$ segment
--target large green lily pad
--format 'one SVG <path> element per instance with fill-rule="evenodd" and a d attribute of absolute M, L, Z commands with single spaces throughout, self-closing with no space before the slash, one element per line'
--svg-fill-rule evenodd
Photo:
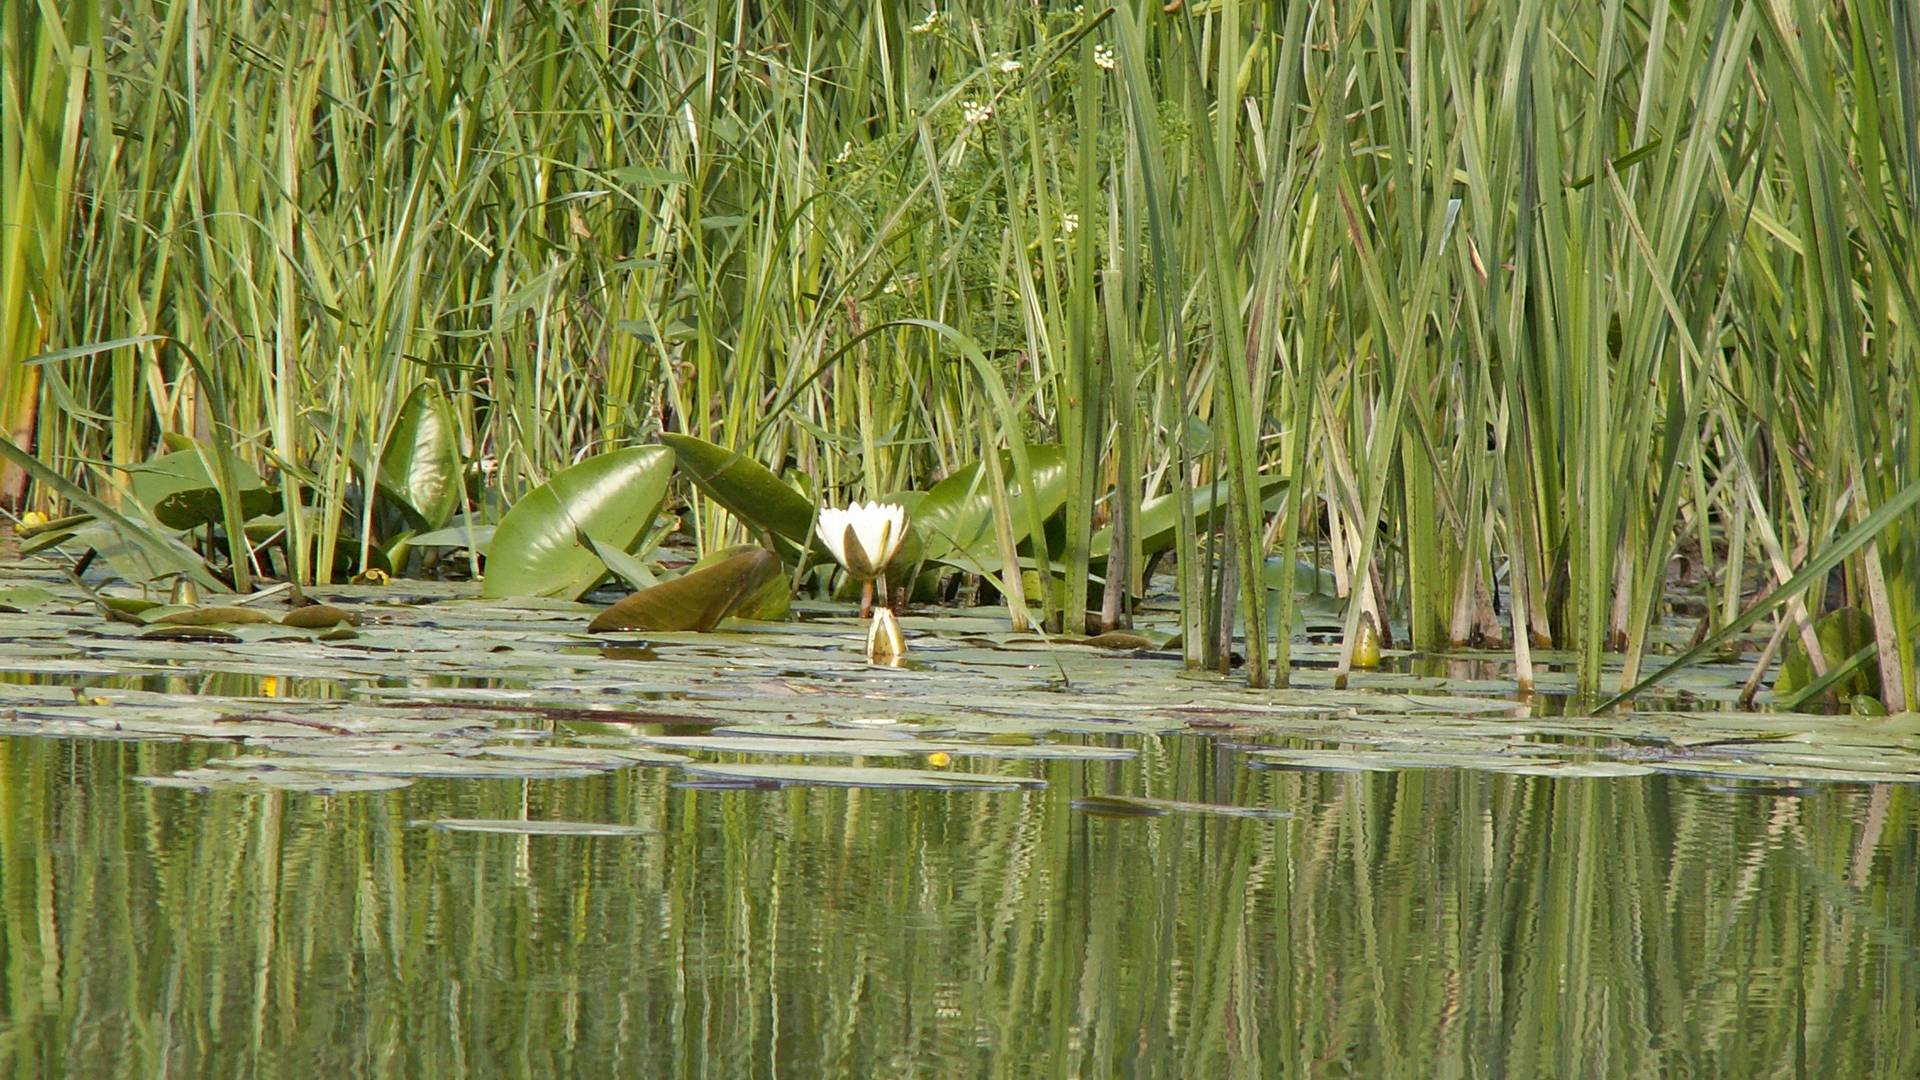
<path fill-rule="evenodd" d="M 673 453 L 664 447 L 648 446 L 611 451 L 569 467 L 516 502 L 497 527 L 489 548 L 483 592 L 486 597 L 538 596 L 577 599 L 607 574 L 601 559 L 580 540 L 581 533 L 591 534 L 597 541 L 626 551 L 636 546 L 655 519 L 673 470 Z"/>

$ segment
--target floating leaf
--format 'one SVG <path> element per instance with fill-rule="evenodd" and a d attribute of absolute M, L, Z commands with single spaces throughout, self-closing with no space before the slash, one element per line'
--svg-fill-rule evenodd
<path fill-rule="evenodd" d="M 36 585 L 27 584 L 0 587 L 0 604 L 10 605 L 20 609 L 38 608 L 52 604 L 55 600 L 55 593 Z"/>
<path fill-rule="evenodd" d="M 578 541 L 581 531 L 624 550 L 635 547 L 655 518 L 673 470 L 674 453 L 664 447 L 647 446 L 613 451 L 583 461 L 564 470 L 517 502 L 498 526 L 489 553 L 483 589 L 485 597 L 542 596 L 577 599 L 607 573 L 601 559 Z"/>
<path fill-rule="evenodd" d="M 1093 795 L 1074 800 L 1071 806 L 1097 815 L 1120 817 L 1162 816 L 1172 813 L 1188 813 L 1267 820 L 1282 820 L 1295 816 L 1290 812 L 1276 809 L 1120 795 Z"/>
<path fill-rule="evenodd" d="M 676 454 L 680 469 L 706 495 L 741 520 L 793 545 L 785 554 L 793 558 L 812 527 L 815 514 L 814 504 L 744 452 L 733 450 L 685 434 L 667 434 L 660 437 Z"/>
<path fill-rule="evenodd" d="M 403 404 L 386 435 L 378 467 L 378 480 L 383 496 L 393 501 L 407 518 L 411 527 L 420 530 L 438 529 L 450 519 L 465 494 L 458 444 L 458 429 L 450 406 L 437 385 L 427 381 L 414 388 Z"/>
<path fill-rule="evenodd" d="M 926 741 L 910 738 L 861 738 L 848 731 L 815 737 L 736 735 L 680 736 L 645 736 L 647 744 L 678 749 L 726 753 L 810 756 L 926 756 L 936 754 L 965 757 L 1021 759 L 1129 760 L 1138 755 L 1135 749 L 1119 747 L 1099 747 L 1041 742 L 1004 743 L 953 741 Z"/>
<path fill-rule="evenodd" d="M 604 823 L 508 819 L 474 819 L 446 818 L 434 820 L 419 820 L 409 823 L 415 827 L 430 827 L 438 831 L 539 836 L 606 837 L 631 837 L 647 835 L 653 830 L 631 825 Z"/>
<path fill-rule="evenodd" d="M 604 611 L 587 626 L 590 633 L 626 630 L 709 632 L 743 602 L 757 594 L 770 579 L 780 581 L 784 587 L 784 573 L 780 562 L 771 552 L 756 546 L 726 559 L 630 595 Z"/>
<path fill-rule="evenodd" d="M 215 605 L 168 612 L 148 619 L 149 624 L 179 626 L 214 626 L 275 623 L 273 616 L 254 608 L 229 605 Z"/>
<path fill-rule="evenodd" d="M 170 534 L 162 534 L 113 509 L 57 471 L 52 469 L 5 436 L 0 434 L 0 455 L 48 490 L 58 493 L 62 498 L 102 522 L 92 527 L 88 545 L 96 549 L 129 581 L 150 581 L 172 574 L 185 574 L 207 588 L 225 588 L 193 551 Z M 41 540 L 66 535 L 63 529 L 36 538 Z"/>
<path fill-rule="evenodd" d="M 742 598 L 731 613 L 734 617 L 759 621 L 778 621 L 786 618 L 791 608 L 792 590 L 789 582 L 784 574 L 769 574 L 760 585 Z M 700 559 L 692 569 L 696 571 L 760 549 L 757 545 L 747 544 L 719 549 Z"/>
<path fill-rule="evenodd" d="M 282 624 L 291 627 L 313 629 L 324 629 L 342 624 L 359 625 L 361 619 L 356 615 L 328 604 L 313 604 L 291 610 L 280 620 Z"/>
<path fill-rule="evenodd" d="M 710 778 L 751 782 L 770 782 L 782 785 L 878 788 L 914 788 L 962 791 L 1015 790 L 1023 787 L 1036 788 L 1045 786 L 1045 781 L 1037 778 L 982 775 L 909 769 L 789 764 L 720 764 L 700 763 L 685 767 L 686 773 Z"/>
<path fill-rule="evenodd" d="M 410 786 L 412 780 L 396 777 L 339 777 L 318 773 L 276 770 L 253 771 L 202 767 L 165 775 L 139 776 L 135 781 L 151 787 L 186 789 L 200 791 L 234 787 L 261 787 L 275 790 L 324 795 L 393 790 Z"/>
<path fill-rule="evenodd" d="M 229 644 L 238 644 L 244 641 L 241 637 L 229 631 L 210 626 L 176 625 L 157 625 L 143 631 L 138 636 L 143 639 L 183 642 L 195 642 Z"/>
<path fill-rule="evenodd" d="M 211 766 L 247 770 L 291 770 L 309 774 L 386 776 L 395 777 L 550 779 L 582 778 L 603 773 L 607 767 L 566 763 L 552 764 L 492 759 L 421 750 L 379 755 L 306 756 L 283 758 L 256 756 L 214 760 Z"/>

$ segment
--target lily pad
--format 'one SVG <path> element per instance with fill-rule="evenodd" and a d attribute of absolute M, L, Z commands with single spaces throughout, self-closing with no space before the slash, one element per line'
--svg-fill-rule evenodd
<path fill-rule="evenodd" d="M 497 526 L 491 523 L 466 523 L 463 518 L 463 523 L 456 524 L 415 535 L 409 538 L 408 543 L 414 547 L 441 547 L 466 548 L 485 556 L 489 551 Z"/>
<path fill-rule="evenodd" d="M 711 631 L 719 622 L 760 591 L 770 579 L 785 583 L 780 561 L 766 549 L 755 547 L 722 561 L 632 594 L 605 610 L 588 625 L 588 632 L 629 631 Z"/>
<path fill-rule="evenodd" d="M 177 642 L 192 642 L 230 644 L 240 644 L 244 639 L 230 631 L 211 626 L 181 625 L 155 625 L 137 635 L 143 639 Z"/>
<path fill-rule="evenodd" d="M 342 624 L 359 625 L 362 620 L 356 615 L 328 604 L 313 604 L 288 611 L 280 620 L 282 624 L 291 627 L 313 629 L 324 629 Z"/>
<path fill-rule="evenodd" d="M 254 608 L 231 605 L 215 605 L 171 611 L 157 616 L 149 617 L 148 622 L 154 625 L 193 626 L 200 627 L 257 624 L 269 624 L 275 622 L 273 616 Z"/>
<path fill-rule="evenodd" d="M 959 468 L 931 488 L 916 504 L 910 530 L 918 537 L 926 560 L 956 565 L 970 571 L 997 565 L 998 554 L 991 503 L 980 461 Z M 1065 501 L 1065 452 L 1059 444 L 1029 446 L 1028 453 L 1040 518 L 1050 517 Z M 1014 481 L 1011 455 L 1001 450 L 1010 484 L 1010 509 L 1016 543 L 1026 539 L 1030 517 L 1025 505 L 1026 492 Z"/>
<path fill-rule="evenodd" d="M 1140 503 L 1138 521 L 1142 554 L 1149 556 L 1172 548 L 1176 542 L 1179 526 L 1179 501 L 1177 492 L 1168 492 Z M 1205 515 L 1226 504 L 1231 483 L 1222 481 L 1211 485 L 1193 489 L 1191 502 L 1196 516 Z M 1263 474 L 1258 478 L 1263 505 L 1268 510 L 1276 509 L 1279 498 L 1284 495 L 1289 485 L 1288 478 L 1274 474 Z M 1104 556 L 1112 547 L 1112 528 L 1108 525 L 1092 535 L 1091 554 L 1096 557 Z"/>
<path fill-rule="evenodd" d="M 736 618 L 760 621 L 777 621 L 786 618 L 791 608 L 792 590 L 785 574 L 769 574 L 762 583 L 739 601 L 732 613 Z M 750 544 L 723 548 L 713 552 L 699 560 L 692 569 L 696 571 L 724 562 L 728 559 L 763 549 Z"/>
<path fill-rule="evenodd" d="M 394 790 L 410 786 L 412 780 L 396 777 L 343 777 L 297 771 L 265 770 L 256 771 L 202 767 L 165 775 L 136 776 L 137 782 L 152 787 L 206 791 L 223 788 L 257 788 L 324 795 Z"/>
<path fill-rule="evenodd" d="M 420 820 L 409 823 L 415 827 L 430 827 L 438 831 L 537 836 L 605 837 L 631 837 L 647 835 L 654 831 L 637 826 L 607 823 L 505 819 L 474 819 L 446 818 L 431 820 Z"/>
<path fill-rule="evenodd" d="M 1045 781 L 1037 778 L 981 775 L 928 770 L 789 764 L 701 764 L 686 766 L 686 773 L 716 779 L 774 783 L 784 786 L 822 786 L 872 788 L 906 788 L 957 791 L 1000 791 L 1045 787 Z"/>
<path fill-rule="evenodd" d="M 1122 817 L 1161 816 L 1173 813 L 1186 813 L 1267 820 L 1283 820 L 1295 816 L 1290 812 L 1270 808 L 1241 806 L 1122 795 L 1093 795 L 1074 800 L 1073 807 L 1096 815 Z"/>
<path fill-rule="evenodd" d="M 498 526 L 489 550 L 483 593 L 486 597 L 539 596 L 578 599 L 606 574 L 601 559 L 578 541 L 580 532 L 589 532 L 599 541 L 627 550 L 638 544 L 662 503 L 673 466 L 673 452 L 658 445 L 611 451 L 571 466 L 515 503 Z"/>
<path fill-rule="evenodd" d="M 200 450 L 183 448 L 127 468 L 129 494 L 168 528 L 185 530 L 223 521 L 223 510 L 218 489 Z M 240 458 L 233 459 L 234 480 L 242 505 L 243 519 L 274 512 L 278 507 L 278 497 L 268 490 L 255 468 Z"/>
<path fill-rule="evenodd" d="M 1839 665 L 1844 659 L 1875 643 L 1874 628 L 1871 617 L 1857 607 L 1843 607 L 1828 613 L 1814 623 L 1814 631 L 1827 665 Z M 1796 633 L 1789 639 L 1774 687 L 1775 695 L 1788 699 L 1815 681 L 1815 676 L 1807 650 Z M 1845 678 L 1832 690 L 1841 698 L 1877 692 L 1879 685 L 1878 663 L 1875 659 Z"/>
<path fill-rule="evenodd" d="M 786 554 L 797 555 L 798 545 L 805 540 L 816 516 L 814 504 L 749 455 L 686 434 L 664 434 L 660 439 L 676 453 L 680 469 L 703 493 L 738 518 L 795 546 Z"/>

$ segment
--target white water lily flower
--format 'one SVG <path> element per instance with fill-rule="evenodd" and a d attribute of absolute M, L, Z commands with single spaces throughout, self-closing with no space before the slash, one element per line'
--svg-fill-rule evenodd
<path fill-rule="evenodd" d="M 856 578 L 870 579 L 883 573 L 903 544 L 907 528 L 906 511 L 902 506 L 877 502 L 854 503 L 845 508 L 823 508 L 819 514 L 818 533 L 836 560 Z"/>

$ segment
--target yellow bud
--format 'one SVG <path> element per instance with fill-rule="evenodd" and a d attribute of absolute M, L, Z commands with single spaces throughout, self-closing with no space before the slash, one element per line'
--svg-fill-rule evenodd
<path fill-rule="evenodd" d="M 1381 659 L 1381 648 L 1380 637 L 1377 626 L 1371 613 L 1362 613 L 1353 647 L 1351 666 L 1357 669 L 1370 669 L 1378 667 Z"/>
<path fill-rule="evenodd" d="M 950 765 L 952 761 L 951 756 L 945 752 L 936 751 L 929 754 L 927 758 L 927 764 L 932 767 L 937 768 L 944 768 Z"/>
<path fill-rule="evenodd" d="M 22 529 L 30 529 L 46 525 L 50 519 L 44 512 L 37 511 L 28 511 L 21 516 L 20 523 Z"/>
<path fill-rule="evenodd" d="M 260 684 L 262 696 L 271 697 L 278 696 L 279 684 L 277 677 L 271 676 L 267 676 L 262 679 Z"/>

